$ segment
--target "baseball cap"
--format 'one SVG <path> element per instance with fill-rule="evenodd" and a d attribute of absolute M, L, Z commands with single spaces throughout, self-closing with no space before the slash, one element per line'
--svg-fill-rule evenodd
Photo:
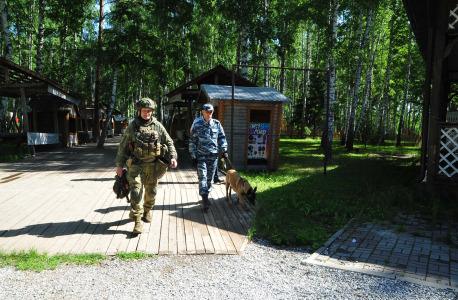
<path fill-rule="evenodd" d="M 207 111 L 214 111 L 214 108 L 212 104 L 208 103 L 206 105 L 205 103 L 202 107 L 202 110 Z"/>

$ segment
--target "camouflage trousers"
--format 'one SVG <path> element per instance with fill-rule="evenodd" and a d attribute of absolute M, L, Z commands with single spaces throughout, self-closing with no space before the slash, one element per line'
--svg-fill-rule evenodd
<path fill-rule="evenodd" d="M 210 154 L 197 157 L 197 166 L 199 185 L 199 195 L 207 195 L 211 192 L 213 183 L 214 176 L 217 166 L 218 154 Z"/>
<path fill-rule="evenodd" d="M 143 214 L 145 208 L 150 209 L 154 207 L 157 190 L 157 178 L 155 175 L 155 162 L 151 163 L 145 163 L 136 165 L 132 164 L 130 168 L 128 169 L 127 178 L 128 179 L 131 191 L 131 207 L 129 215 L 130 218 L 135 218 L 135 216 Z M 143 206 L 141 205 L 143 193 L 143 185 L 145 189 L 144 201 Z"/>

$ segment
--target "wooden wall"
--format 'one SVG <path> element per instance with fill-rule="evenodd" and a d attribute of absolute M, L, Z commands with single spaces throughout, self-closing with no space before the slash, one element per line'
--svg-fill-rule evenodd
<path fill-rule="evenodd" d="M 234 135 L 233 158 L 232 163 L 236 169 L 247 169 L 246 158 L 248 140 L 249 108 L 254 109 L 258 107 L 261 109 L 272 108 L 271 118 L 272 122 L 270 126 L 270 134 L 279 134 L 282 109 L 282 104 L 280 103 L 268 101 L 240 101 L 236 100 L 234 104 L 234 133 L 245 133 L 245 135 Z M 219 120 L 222 124 L 227 138 L 229 155 L 230 157 L 231 144 L 231 100 L 220 100 L 219 107 Z M 269 136 L 269 146 L 268 169 L 273 170 L 278 169 L 279 140 L 279 136 Z"/>

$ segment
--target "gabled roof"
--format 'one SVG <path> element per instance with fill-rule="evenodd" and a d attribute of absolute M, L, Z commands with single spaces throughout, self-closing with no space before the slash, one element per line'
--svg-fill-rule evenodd
<path fill-rule="evenodd" d="M 26 97 L 35 99 L 35 101 L 42 100 L 54 100 L 72 103 L 78 105 L 86 99 L 83 95 L 76 93 L 45 77 L 37 73 L 12 62 L 4 58 L 0 57 L 0 96 L 19 98 L 21 97 L 20 88 L 24 88 L 25 94 Z"/>
<path fill-rule="evenodd" d="M 428 42 L 428 33 L 429 27 L 434 28 L 436 27 L 436 22 L 438 11 L 438 6 L 436 2 L 431 0 L 403 0 L 404 6 L 406 10 L 412 29 L 414 33 L 421 52 L 423 57 L 426 58 Z"/>
<path fill-rule="evenodd" d="M 170 98 L 175 95 L 184 91 L 190 87 L 196 84 L 199 86 L 202 84 L 211 84 L 232 85 L 232 71 L 229 69 L 220 65 L 206 72 L 175 89 L 166 95 Z M 235 75 L 235 86 L 244 86 L 257 87 L 257 85 L 246 79 L 236 74 Z M 190 91 L 196 91 L 195 89 Z"/>
<path fill-rule="evenodd" d="M 257 101 L 286 102 L 288 103 L 293 102 L 283 94 L 278 91 L 274 88 L 256 87 L 245 87 L 235 86 L 234 91 L 234 100 Z M 232 86 L 210 85 L 205 84 L 201 86 L 202 90 L 210 100 L 228 100 L 232 99 Z"/>

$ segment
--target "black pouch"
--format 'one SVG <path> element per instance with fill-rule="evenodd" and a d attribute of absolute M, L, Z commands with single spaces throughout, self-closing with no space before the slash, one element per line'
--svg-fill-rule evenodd
<path fill-rule="evenodd" d="M 170 164 L 170 160 L 164 157 L 158 157 L 156 161 L 155 162 L 155 176 L 157 180 L 158 180 L 164 176 Z"/>

